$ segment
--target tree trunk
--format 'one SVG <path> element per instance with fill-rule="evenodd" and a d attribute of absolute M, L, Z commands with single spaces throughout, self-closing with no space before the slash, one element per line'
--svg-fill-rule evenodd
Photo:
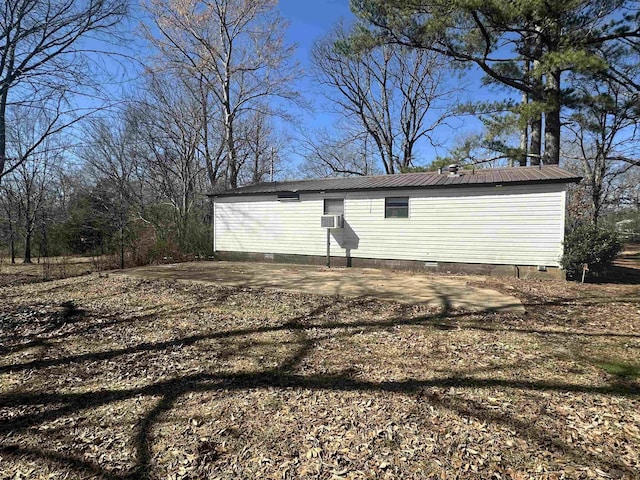
<path fill-rule="evenodd" d="M 41 227 L 41 233 L 40 252 L 41 256 L 45 258 L 49 256 L 48 247 L 48 240 L 46 224 L 47 225 L 46 218 L 47 217 L 43 215 Z"/>
<path fill-rule="evenodd" d="M 532 79 L 532 100 L 535 106 L 536 113 L 531 120 L 530 145 L 529 155 L 531 159 L 530 165 L 539 165 L 541 161 L 542 147 L 542 116 L 540 112 L 540 105 L 543 101 L 543 90 L 542 79 L 540 76 L 540 58 L 542 54 L 542 39 L 541 37 L 542 27 L 536 26 L 535 30 L 538 32 L 534 39 L 533 48 L 533 57 L 532 68 L 533 72 Z"/>
<path fill-rule="evenodd" d="M 124 226 L 122 221 L 121 220 L 120 231 L 120 269 L 124 269 L 124 248 L 125 244 L 124 239 Z"/>
<path fill-rule="evenodd" d="M 531 156 L 530 165 L 539 165 L 541 161 L 542 149 L 542 114 L 537 112 L 531 120 L 530 145 L 529 155 Z M 534 79 L 533 100 L 537 108 L 542 101 L 541 84 L 541 79 Z M 535 68 L 539 62 L 534 62 L 534 70 Z"/>
<path fill-rule="evenodd" d="M 238 172 L 238 166 L 236 149 L 234 135 L 233 121 L 228 115 L 226 128 L 227 158 L 229 173 L 229 184 L 231 188 L 237 188 Z"/>
<path fill-rule="evenodd" d="M 529 129 L 530 121 L 528 118 L 522 127 L 520 137 L 520 148 L 521 152 L 518 159 L 519 166 L 523 167 L 527 166 L 527 162 L 529 142 Z M 527 92 L 523 92 L 521 98 L 521 102 L 524 107 L 529 104 L 529 95 Z M 525 60 L 523 66 L 525 75 L 528 75 L 530 68 L 530 64 L 529 60 Z M 514 159 L 510 158 L 509 162 L 510 166 L 514 166 Z"/>
<path fill-rule="evenodd" d="M 6 109 L 8 98 L 8 89 L 5 89 L 0 96 L 0 183 L 1 183 L 5 168 L 6 158 Z"/>
<path fill-rule="evenodd" d="M 392 148 L 391 145 L 387 145 L 386 148 L 386 155 L 388 159 L 387 163 L 388 163 L 389 167 L 387 173 L 390 174 L 394 174 L 396 173 L 395 166 L 395 161 Z"/>
<path fill-rule="evenodd" d="M 592 220 L 594 227 L 598 227 L 598 221 L 600 216 L 601 204 L 601 189 L 595 185 L 593 185 L 592 200 L 593 211 L 592 216 Z"/>
<path fill-rule="evenodd" d="M 534 118 L 531 123 L 530 146 L 530 165 L 539 165 L 541 158 L 541 150 L 542 144 L 541 140 L 542 134 L 542 116 L 538 113 Z"/>
<path fill-rule="evenodd" d="M 521 152 L 518 159 L 519 166 L 523 167 L 527 166 L 529 131 L 528 133 L 529 122 L 527 122 L 522 128 L 520 136 L 520 148 Z M 525 92 L 522 96 L 523 103 L 528 103 L 528 96 Z M 510 166 L 513 166 L 513 159 L 510 159 Z"/>
<path fill-rule="evenodd" d="M 124 269 L 124 260 L 125 238 L 125 230 L 126 216 L 124 202 L 124 195 L 123 186 L 121 185 L 119 192 L 118 216 L 119 220 L 119 236 L 120 258 L 120 269 Z"/>
<path fill-rule="evenodd" d="M 561 71 L 556 67 L 552 67 L 545 75 L 546 80 L 544 89 L 545 109 L 545 141 L 543 163 L 547 164 L 558 165 L 560 158 L 560 146 L 561 124 L 560 120 L 561 100 L 560 84 L 561 78 Z M 547 47 L 549 53 L 554 53 L 559 52 L 560 46 L 560 19 L 555 19 L 549 27 L 549 40 Z"/>
<path fill-rule="evenodd" d="M 405 138 L 403 148 L 403 157 L 401 160 L 401 169 L 407 169 L 412 166 L 413 156 L 413 149 L 416 141 L 410 140 Z"/>
<path fill-rule="evenodd" d="M 27 229 L 25 233 L 25 243 L 24 258 L 23 263 L 27 264 L 31 264 L 32 263 L 31 256 L 31 247 L 32 233 L 30 229 Z"/>
<path fill-rule="evenodd" d="M 16 259 L 15 240 L 15 232 L 12 226 L 11 225 L 10 238 L 10 245 L 11 263 L 14 264 L 16 263 Z"/>
<path fill-rule="evenodd" d="M 597 227 L 603 205 L 605 188 L 604 190 L 603 180 L 607 170 L 607 164 L 606 151 L 603 151 L 603 147 L 598 146 L 599 151 L 596 156 L 591 175 L 591 197 L 593 210 L 592 215 L 592 221 L 594 226 Z M 603 146 L 605 144 L 603 138 L 599 143 Z"/>
<path fill-rule="evenodd" d="M 260 173 L 260 166 L 259 162 L 260 158 L 258 153 L 256 152 L 254 155 L 253 174 L 252 183 L 255 184 L 259 183 L 261 179 L 262 175 Z"/>
<path fill-rule="evenodd" d="M 547 74 L 546 89 L 546 99 L 549 110 L 545 113 L 545 150 L 543 160 L 545 164 L 559 164 L 560 156 L 560 132 L 561 128 L 560 115 L 560 71 L 554 71 Z"/>
<path fill-rule="evenodd" d="M 222 143 L 219 147 L 220 149 L 215 159 L 212 156 L 209 135 L 209 107 L 205 82 L 201 76 L 199 80 L 200 92 L 200 101 L 202 108 L 202 138 L 204 150 L 205 163 L 211 191 L 215 190 L 217 185 L 219 164 L 220 152 L 223 147 Z"/>

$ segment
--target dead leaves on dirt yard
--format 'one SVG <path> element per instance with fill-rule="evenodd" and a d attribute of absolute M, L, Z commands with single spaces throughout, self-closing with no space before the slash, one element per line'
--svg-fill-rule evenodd
<path fill-rule="evenodd" d="M 638 292 L 625 286 L 576 291 L 536 282 L 514 282 L 507 286 L 527 304 L 527 316 L 455 312 L 440 313 L 431 309 L 363 299 L 347 299 L 272 291 L 90 276 L 1 289 L 6 300 L 0 307 L 0 479 L 28 478 L 159 479 L 318 478 L 327 479 L 422 478 L 501 479 L 634 478 L 640 477 L 640 393 L 636 368 L 640 343 L 636 313 Z"/>

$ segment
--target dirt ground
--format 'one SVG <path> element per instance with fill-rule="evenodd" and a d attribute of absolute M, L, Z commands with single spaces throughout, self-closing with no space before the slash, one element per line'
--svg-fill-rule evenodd
<path fill-rule="evenodd" d="M 515 297 L 494 290 L 471 285 L 471 283 L 480 281 L 483 277 L 434 275 L 363 268 L 328 268 L 306 265 L 295 265 L 233 262 L 194 262 L 186 263 L 143 267 L 125 270 L 123 274 L 137 278 L 178 280 L 216 285 L 282 290 L 295 292 L 386 300 L 410 304 L 419 304 L 446 309 L 480 311 L 525 312 L 521 302 Z"/>
<path fill-rule="evenodd" d="M 504 292 L 519 299 L 527 310 L 525 315 L 506 312 L 466 312 L 449 307 L 256 288 L 94 274 L 62 280 L 0 287 L 0 467 L 0 479 L 381 479 L 537 479 L 640 478 L 640 286 L 526 281 L 469 280 L 470 286 Z"/>

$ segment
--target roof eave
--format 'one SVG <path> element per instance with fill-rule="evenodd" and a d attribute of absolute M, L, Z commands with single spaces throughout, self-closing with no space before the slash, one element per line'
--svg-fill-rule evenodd
<path fill-rule="evenodd" d="M 300 194 L 331 192 L 378 191 L 419 190 L 441 189 L 462 188 L 470 188 L 523 185 L 542 184 L 555 184 L 562 183 L 566 184 L 575 183 L 579 183 L 584 177 L 570 177 L 566 178 L 543 179 L 527 180 L 520 180 L 504 182 L 470 183 L 465 183 L 442 185 L 409 186 L 389 187 L 382 187 L 346 188 L 340 189 L 333 188 L 301 190 L 299 189 L 295 191 Z M 294 191 L 290 189 L 278 189 L 276 190 L 266 191 L 246 192 L 228 191 L 217 193 L 210 193 L 206 195 L 213 198 L 218 197 L 250 196 L 269 195 Z"/>

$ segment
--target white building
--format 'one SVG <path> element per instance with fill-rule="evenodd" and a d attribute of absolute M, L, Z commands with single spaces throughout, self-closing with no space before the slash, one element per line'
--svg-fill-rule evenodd
<path fill-rule="evenodd" d="M 214 250 L 217 258 L 224 259 L 324 263 L 327 251 L 327 230 L 321 226 L 321 217 L 326 214 L 343 214 L 343 227 L 329 230 L 331 260 L 333 265 L 386 266 L 454 272 L 473 272 L 529 276 L 540 272 L 560 276 L 559 261 L 562 255 L 565 219 L 566 187 L 568 183 L 579 182 L 580 178 L 556 166 L 468 170 L 440 173 L 435 172 L 264 183 L 239 188 L 214 195 Z"/>

